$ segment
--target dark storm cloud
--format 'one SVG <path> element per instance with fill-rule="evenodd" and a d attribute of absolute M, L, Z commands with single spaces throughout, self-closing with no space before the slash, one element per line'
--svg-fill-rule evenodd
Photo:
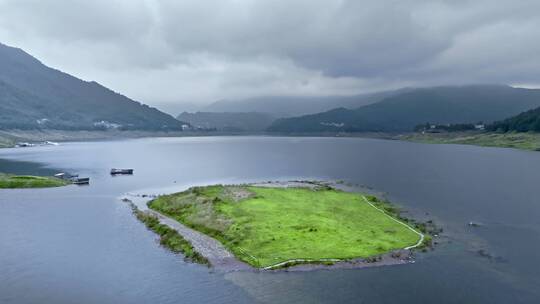
<path fill-rule="evenodd" d="M 536 73 L 540 66 L 537 56 L 540 50 L 540 2 L 535 0 L 508 1 L 480 0 L 425 0 L 378 1 L 298 0 L 294 1 L 216 0 L 212 1 L 190 0 L 108 0 L 80 1 L 0 0 L 0 41 L 24 48 L 44 61 L 86 79 L 95 79 L 124 93 L 148 102 L 199 101 L 260 95 L 285 94 L 315 95 L 346 94 L 408 85 L 415 86 L 477 82 L 489 82 L 536 85 L 540 82 Z"/>

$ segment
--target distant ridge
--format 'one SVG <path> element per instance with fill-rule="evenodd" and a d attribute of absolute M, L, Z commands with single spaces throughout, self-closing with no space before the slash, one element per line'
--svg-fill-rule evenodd
<path fill-rule="evenodd" d="M 377 102 L 385 98 L 407 91 L 409 89 L 402 89 L 394 91 L 387 91 L 349 96 L 324 96 L 320 97 L 300 96 L 264 96 L 238 100 L 221 100 L 204 107 L 200 112 L 217 112 L 222 113 L 227 112 L 246 113 L 250 112 L 265 113 L 269 114 L 275 117 L 288 117 L 318 113 L 340 107 L 348 108 L 352 109 Z"/>
<path fill-rule="evenodd" d="M 105 87 L 95 82 L 86 82 L 70 75 L 46 66 L 38 60 L 20 49 L 0 44 L 0 129 L 51 129 L 74 130 L 101 130 L 106 129 L 135 130 L 181 130 L 183 123 L 156 109 L 132 100 Z"/>
<path fill-rule="evenodd" d="M 272 115 L 264 113 L 258 113 L 254 112 L 246 113 L 236 113 L 198 112 L 192 113 L 184 112 L 177 117 L 177 119 L 190 123 L 194 128 L 215 129 L 218 131 L 241 132 L 258 132 L 265 131 L 272 123 L 275 119 Z"/>
<path fill-rule="evenodd" d="M 517 88 L 501 85 L 470 85 L 468 86 L 455 86 L 415 89 L 383 99 L 382 101 L 354 109 L 339 108 L 315 114 L 277 120 L 269 127 L 268 131 L 285 133 L 304 132 L 395 132 L 412 131 L 416 125 L 428 122 L 440 124 L 471 123 L 482 121 L 487 123 L 503 119 L 527 110 L 540 106 L 540 90 Z"/>

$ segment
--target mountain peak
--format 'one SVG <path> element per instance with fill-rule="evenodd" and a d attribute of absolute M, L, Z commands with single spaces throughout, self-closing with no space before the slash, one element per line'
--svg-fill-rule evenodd
<path fill-rule="evenodd" d="M 132 100 L 105 87 L 94 81 L 87 82 L 70 75 L 46 66 L 36 59 L 21 49 L 0 44 L 0 82 L 2 86 L 0 93 L 0 127 L 7 129 L 12 128 L 34 129 L 39 128 L 74 129 L 88 130 L 113 128 L 140 130 L 182 130 L 182 124 L 171 116 Z"/>

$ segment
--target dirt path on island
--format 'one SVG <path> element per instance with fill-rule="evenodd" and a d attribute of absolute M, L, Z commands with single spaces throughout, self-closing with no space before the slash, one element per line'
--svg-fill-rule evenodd
<path fill-rule="evenodd" d="M 212 267 L 217 270 L 224 271 L 229 271 L 252 270 L 253 268 L 247 264 L 240 261 L 218 241 L 206 235 L 192 229 L 173 219 L 151 209 L 149 209 L 144 212 L 146 212 L 157 217 L 162 224 L 166 225 L 175 230 L 183 237 L 190 242 L 196 251 L 209 260 Z"/>

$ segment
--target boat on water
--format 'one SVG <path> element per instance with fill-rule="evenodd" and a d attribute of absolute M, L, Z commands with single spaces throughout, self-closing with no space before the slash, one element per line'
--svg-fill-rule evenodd
<path fill-rule="evenodd" d="M 62 172 L 54 175 L 54 177 L 67 180 L 74 178 L 78 178 L 79 175 L 77 174 L 73 174 Z"/>
<path fill-rule="evenodd" d="M 15 147 L 21 148 L 32 147 L 36 146 L 35 144 L 27 142 L 20 142 L 16 144 Z"/>
<path fill-rule="evenodd" d="M 113 168 L 110 172 L 111 175 L 132 175 L 134 171 L 134 169 L 118 169 Z"/>
<path fill-rule="evenodd" d="M 71 181 L 73 184 L 80 185 L 84 185 L 89 184 L 90 180 L 90 178 L 82 178 L 74 177 L 76 178 L 72 178 Z"/>
<path fill-rule="evenodd" d="M 59 144 L 60 143 L 49 141 L 45 141 L 43 142 L 32 143 L 28 142 L 20 142 L 16 143 L 15 147 L 22 148 L 32 147 L 41 146 L 58 146 Z"/>
<path fill-rule="evenodd" d="M 482 226 L 482 224 L 478 222 L 470 221 L 468 224 L 468 226 L 473 227 L 477 227 Z"/>
<path fill-rule="evenodd" d="M 65 180 L 69 181 L 74 184 L 81 185 L 89 184 L 90 180 L 88 177 L 80 178 L 78 174 L 72 174 L 64 172 L 62 172 L 55 174 L 54 177 Z"/>

